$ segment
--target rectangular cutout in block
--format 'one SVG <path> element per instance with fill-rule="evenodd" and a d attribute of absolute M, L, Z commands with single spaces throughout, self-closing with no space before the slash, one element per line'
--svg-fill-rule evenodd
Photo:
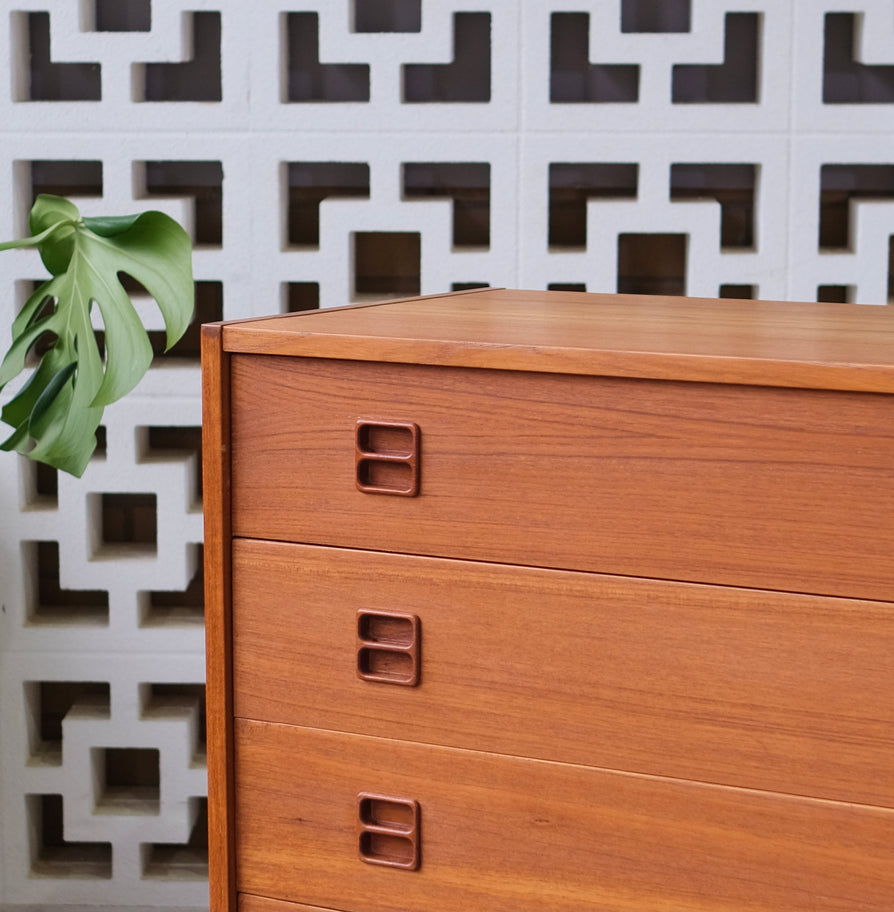
<path fill-rule="evenodd" d="M 109 601 L 108 592 L 104 590 L 79 590 L 62 587 L 59 543 L 54 541 L 40 542 L 22 542 L 22 557 L 30 581 L 27 605 L 27 624 L 77 626 L 106 626 L 109 622 Z"/>
<path fill-rule="evenodd" d="M 110 715 L 110 686 L 108 682 L 66 681 L 28 681 L 23 684 L 29 745 L 29 765 L 40 766 L 60 766 L 62 762 L 63 722 L 69 714 L 80 719 L 108 719 Z"/>
<path fill-rule="evenodd" d="M 755 249 L 755 195 L 757 167 L 753 164 L 715 163 L 677 163 L 671 166 L 670 195 L 671 201 L 700 200 L 714 200 L 721 206 L 721 229 L 720 248 Z"/>
<path fill-rule="evenodd" d="M 155 552 L 157 547 L 157 495 L 153 493 L 142 493 L 122 492 L 120 493 L 103 493 L 99 496 L 101 500 L 101 541 L 103 546 L 122 547 L 135 550 Z"/>
<path fill-rule="evenodd" d="M 281 95 L 281 100 L 286 103 L 349 102 L 368 102 L 370 98 L 370 68 L 368 64 L 321 62 L 319 50 L 319 14 L 315 12 L 288 12 L 281 18 L 286 62 Z"/>
<path fill-rule="evenodd" d="M 421 285 L 421 236 L 419 232 L 383 232 L 357 232 L 353 233 L 354 293 L 361 297 L 402 297 L 419 295 Z"/>
<path fill-rule="evenodd" d="M 618 292 L 628 294 L 685 295 L 686 259 L 688 234 L 629 234 L 625 233 L 618 236 Z"/>
<path fill-rule="evenodd" d="M 403 101 L 407 103 L 485 103 L 491 100 L 491 14 L 487 12 L 456 12 L 453 16 L 453 60 L 446 64 L 410 63 L 403 65 Z"/>
<path fill-rule="evenodd" d="M 640 69 L 639 64 L 603 64 L 590 61 L 590 15 L 585 12 L 553 12 L 550 18 L 550 102 L 555 103 L 634 103 L 638 101 Z"/>
<path fill-rule="evenodd" d="M 193 729 L 193 749 L 191 763 L 195 766 L 204 766 L 207 752 L 205 686 L 201 683 L 144 683 L 139 686 L 141 711 L 140 716 L 141 720 L 150 721 L 156 720 L 161 721 L 180 720 Z"/>
<path fill-rule="evenodd" d="M 190 565 L 195 568 L 186 588 L 181 590 L 160 590 L 140 591 L 139 596 L 141 627 L 193 627 L 202 625 L 204 621 L 203 554 L 203 546 L 199 544 L 188 545 L 189 551 Z"/>
<path fill-rule="evenodd" d="M 194 812 L 195 820 L 188 840 L 185 844 L 169 843 L 145 843 L 141 845 L 143 869 L 142 875 L 146 879 L 172 881 L 187 881 L 206 880 L 208 876 L 207 798 L 189 798 L 190 806 L 196 808 Z"/>
<path fill-rule="evenodd" d="M 819 248 L 831 250 L 853 250 L 853 206 L 863 200 L 894 200 L 894 164 L 872 164 L 853 163 L 849 164 L 827 164 L 822 166 L 820 173 Z"/>
<path fill-rule="evenodd" d="M 283 313 L 292 313 L 320 309 L 320 286 L 318 282 L 288 282 L 282 284 L 282 305 L 281 309 Z"/>
<path fill-rule="evenodd" d="M 189 47 L 187 60 L 180 62 L 147 62 L 142 65 L 140 74 L 142 91 L 138 100 L 148 102 L 220 102 L 222 97 L 221 54 L 221 13 L 217 11 L 196 11 L 183 14 L 189 18 L 183 20 L 184 43 Z"/>
<path fill-rule="evenodd" d="M 151 748 L 96 747 L 91 750 L 96 790 L 95 797 L 95 813 L 133 815 L 158 815 L 160 806 L 160 750 Z"/>
<path fill-rule="evenodd" d="M 332 198 L 368 199 L 370 194 L 370 168 L 367 162 L 313 161 L 288 162 L 285 171 L 288 193 L 286 236 L 286 244 L 290 247 L 307 247 L 318 248 L 320 243 L 320 205 L 324 200 Z"/>
<path fill-rule="evenodd" d="M 673 103 L 730 104 L 757 103 L 759 99 L 759 67 L 761 40 L 762 17 L 757 12 L 727 12 L 724 19 L 723 64 L 675 64 L 672 69 L 672 81 L 671 92 Z"/>
<path fill-rule="evenodd" d="M 490 243 L 490 164 L 479 162 L 414 162 L 403 164 L 403 195 L 406 200 L 419 200 L 445 198 L 453 201 L 453 247 L 488 247 Z"/>
<path fill-rule="evenodd" d="M 27 833 L 30 844 L 30 872 L 32 876 L 59 879 L 98 880 L 109 880 L 112 875 L 112 847 L 110 842 L 70 842 L 65 840 L 63 834 L 63 799 L 61 794 L 30 794 L 26 796 Z"/>
<path fill-rule="evenodd" d="M 638 190 L 638 163 L 586 162 L 552 162 L 549 168 L 548 243 L 552 246 L 585 249 L 587 242 L 587 203 L 591 200 L 636 199 Z"/>
<path fill-rule="evenodd" d="M 421 31 L 421 8 L 422 0 L 353 0 L 353 31 L 360 33 L 412 33 Z"/>
<path fill-rule="evenodd" d="M 13 17 L 26 16 L 26 25 L 23 31 L 27 38 L 27 46 L 19 51 L 24 59 L 19 66 L 13 68 L 14 73 L 27 73 L 28 77 L 17 88 L 15 95 L 17 101 L 54 102 L 101 102 L 102 94 L 101 68 L 99 62 L 61 62 L 53 60 L 51 56 L 52 42 L 53 20 L 48 12 L 12 12 Z"/>

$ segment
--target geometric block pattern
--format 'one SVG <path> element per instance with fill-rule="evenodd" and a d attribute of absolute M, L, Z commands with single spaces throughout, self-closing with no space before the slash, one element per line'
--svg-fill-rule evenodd
<path fill-rule="evenodd" d="M 42 192 L 69 194 L 87 216 L 159 208 L 185 224 L 195 243 L 196 316 L 183 341 L 165 354 L 163 321 L 149 298 L 136 301 L 151 330 L 154 364 L 133 395 L 106 410 L 95 456 L 80 480 L 2 453 L 0 557 L 0 902 L 203 906 L 205 893 L 201 474 L 198 325 L 203 322 L 485 285 L 882 304 L 894 302 L 894 20 L 890 0 L 332 0 L 9 0 L 0 21 L 0 170 L 0 240 L 24 234 L 33 197 Z M 46 273 L 33 249 L 0 253 L 0 330 Z"/>

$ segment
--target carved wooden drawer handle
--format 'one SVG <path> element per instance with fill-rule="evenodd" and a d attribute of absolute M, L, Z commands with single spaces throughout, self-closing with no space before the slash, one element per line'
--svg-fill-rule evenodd
<path fill-rule="evenodd" d="M 358 420 L 355 433 L 355 455 L 356 485 L 361 492 L 407 496 L 416 496 L 419 491 L 420 469 L 420 432 L 417 424 L 405 422 Z"/>
<path fill-rule="evenodd" d="M 419 828 L 420 813 L 418 803 L 414 800 L 385 796 L 362 791 L 358 796 L 359 857 L 366 863 L 410 870 L 418 869 L 420 861 Z"/>
<path fill-rule="evenodd" d="M 362 609 L 357 612 L 357 675 L 366 681 L 409 686 L 415 686 L 419 683 L 421 651 L 421 627 L 420 620 L 417 615 Z"/>

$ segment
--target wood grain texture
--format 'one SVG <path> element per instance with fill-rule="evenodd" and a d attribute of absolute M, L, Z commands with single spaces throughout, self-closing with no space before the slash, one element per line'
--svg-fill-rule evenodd
<path fill-rule="evenodd" d="M 320 907 L 274 899 L 262 896 L 240 893 L 238 897 L 238 912 L 336 912 L 336 910 L 328 910 Z"/>
<path fill-rule="evenodd" d="M 894 399 L 886 395 L 727 386 L 258 356 L 234 355 L 232 361 L 233 529 L 241 536 L 604 572 L 616 574 L 888 600 L 894 590 L 894 487 L 890 483 L 894 454 Z M 415 422 L 421 430 L 421 493 L 416 498 L 362 494 L 355 489 L 354 430 L 359 418 Z"/>
<path fill-rule="evenodd" d="M 227 351 L 472 367 L 773 386 L 894 392 L 894 315 L 890 308 L 843 304 L 737 301 L 651 296 L 487 289 L 456 296 L 437 296 L 355 309 L 312 312 L 226 325 L 223 342 Z"/>
<path fill-rule="evenodd" d="M 894 903 L 894 867 L 891 863 L 894 811 L 604 771 L 590 768 L 239 720 L 237 724 L 239 889 L 335 908 L 391 910 L 553 910 L 890 909 Z M 416 799 L 420 803 L 422 866 L 415 872 L 366 865 L 357 855 L 357 793 L 368 789 Z"/>
<path fill-rule="evenodd" d="M 233 562 L 235 712 L 244 717 L 862 803 L 894 806 L 894 605 L 632 579 L 336 549 L 235 540 Z M 418 615 L 421 627 L 421 681 L 416 687 L 366 682 L 356 675 L 358 609 L 406 612 Z"/>
<path fill-rule="evenodd" d="M 222 912 L 236 908 L 233 802 L 232 658 L 230 600 L 230 529 L 229 406 L 229 356 L 222 351 L 220 325 L 202 328 L 203 435 L 202 440 L 204 528 L 204 604 L 206 635 L 206 692 L 209 850 L 210 909 Z"/>

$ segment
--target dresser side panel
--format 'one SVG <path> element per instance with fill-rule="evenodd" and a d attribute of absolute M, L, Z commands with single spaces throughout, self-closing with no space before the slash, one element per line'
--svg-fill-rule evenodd
<path fill-rule="evenodd" d="M 206 636 L 206 690 L 210 908 L 224 912 L 236 909 L 235 876 L 234 818 L 231 601 L 230 416 L 229 356 L 221 347 L 221 328 L 219 324 L 203 326 L 201 335 L 203 400 L 202 435 L 204 536 L 204 605 Z"/>

